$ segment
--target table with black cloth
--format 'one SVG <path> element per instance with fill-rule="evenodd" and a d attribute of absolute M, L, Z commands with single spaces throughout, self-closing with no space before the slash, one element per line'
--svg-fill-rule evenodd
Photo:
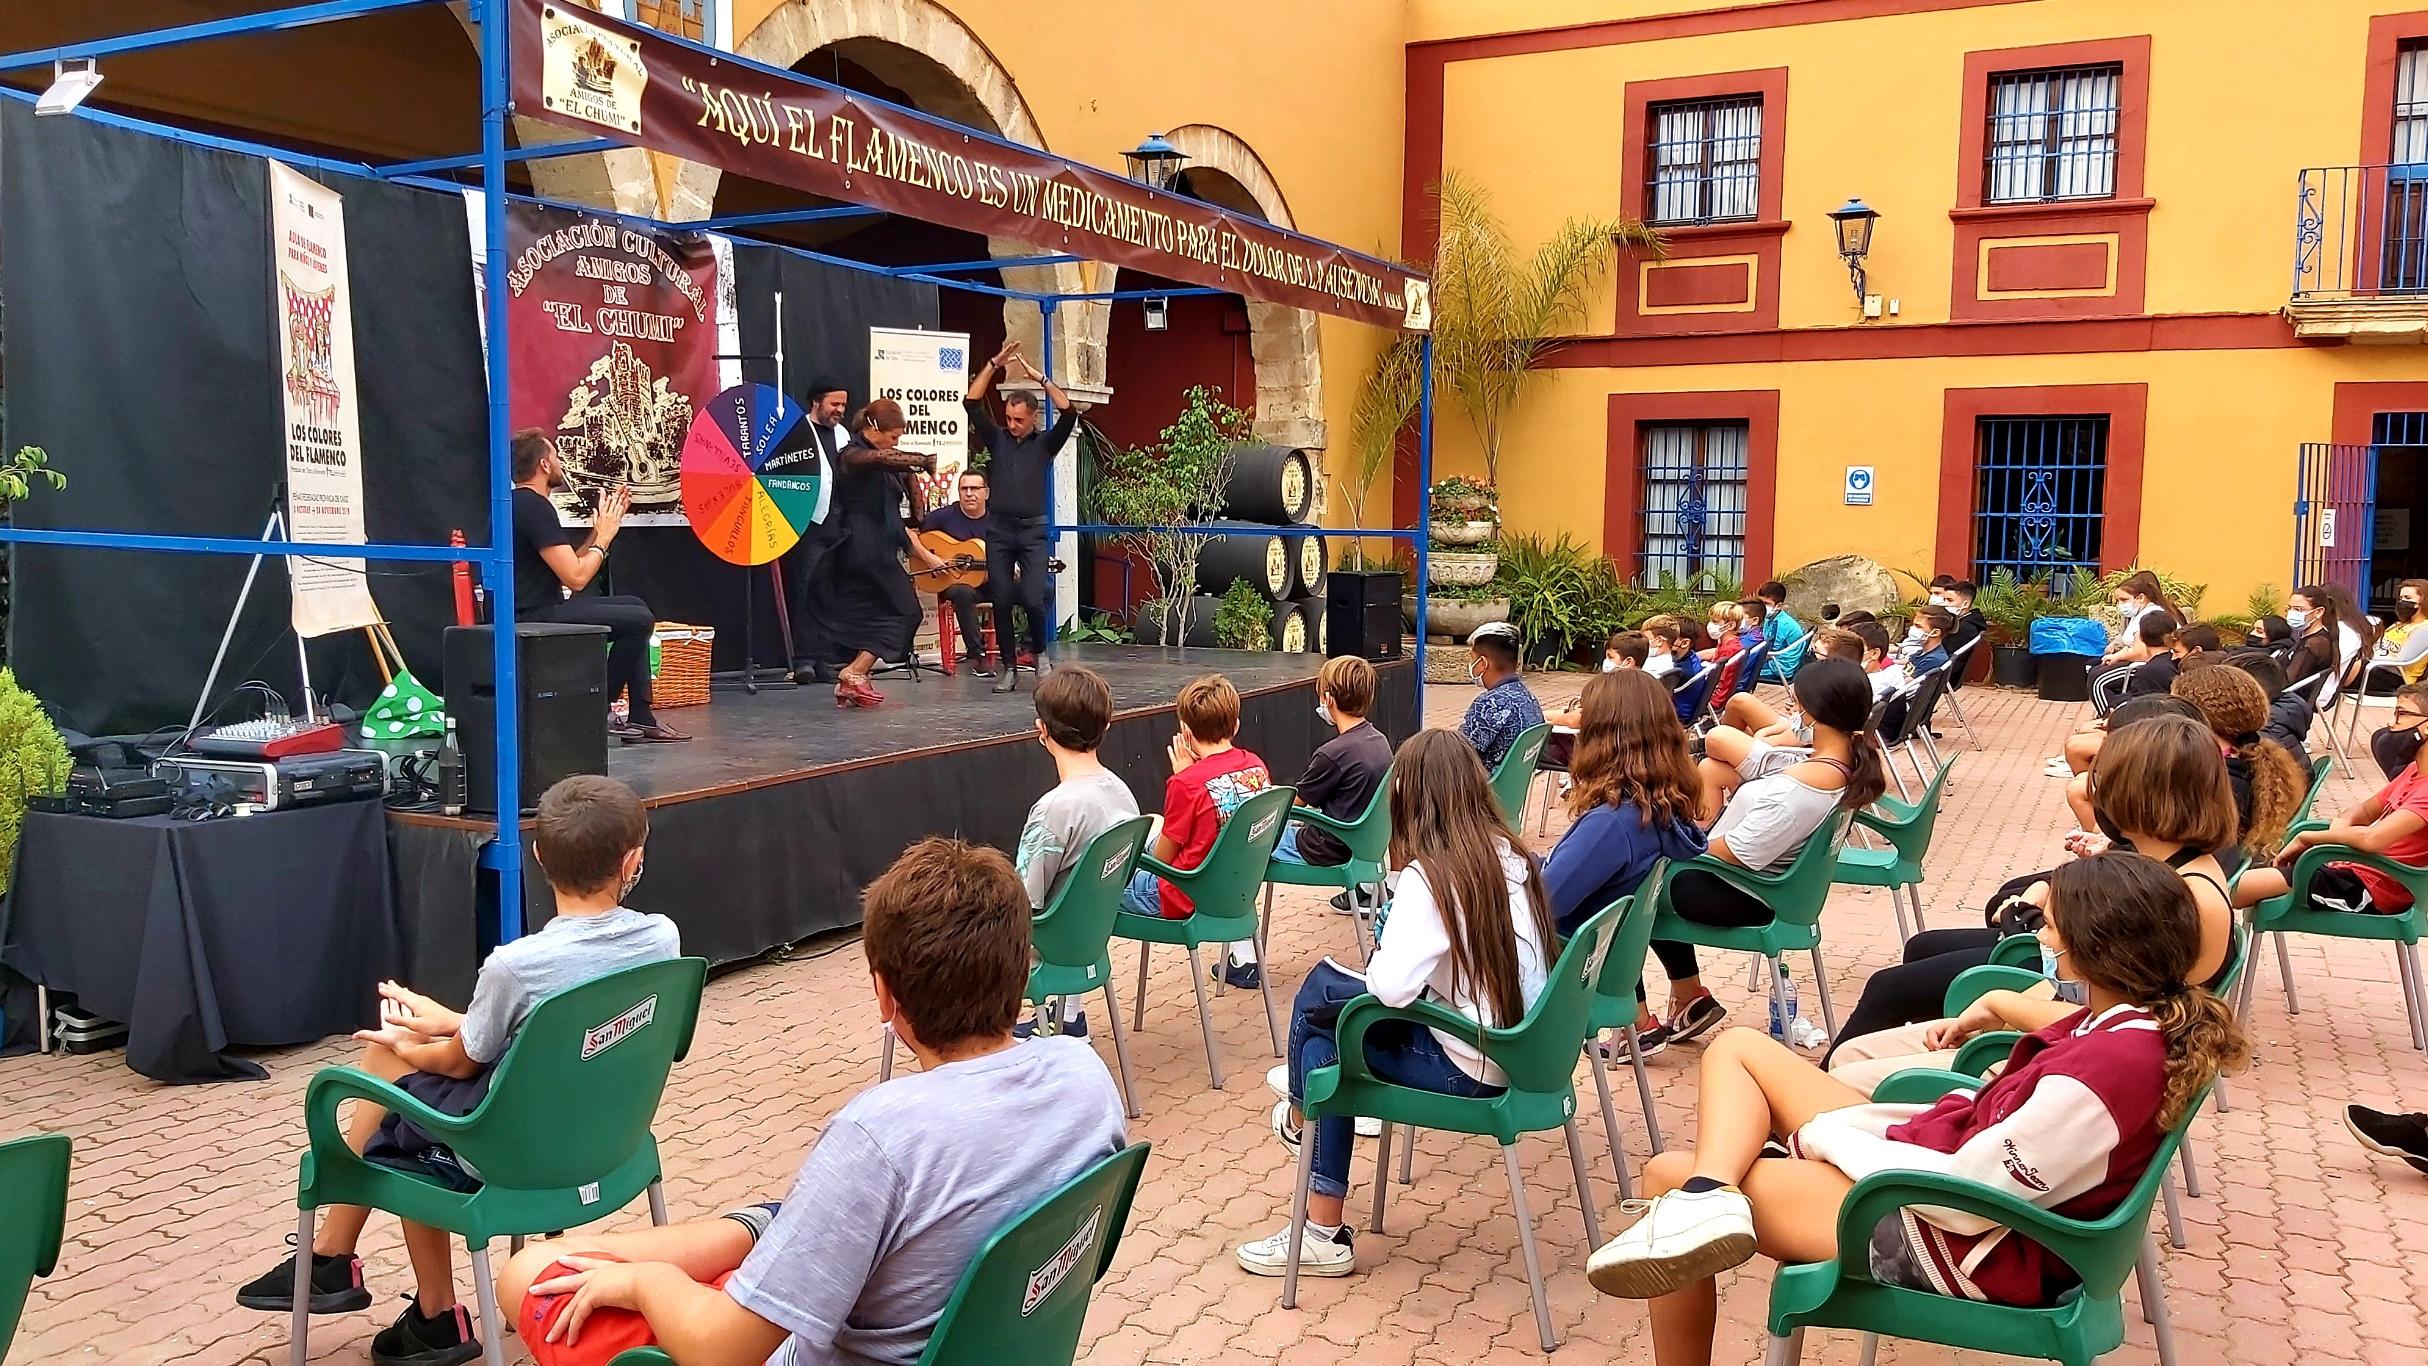
<path fill-rule="evenodd" d="M 400 939 L 381 804 L 357 801 L 198 822 L 167 817 L 114 820 L 31 811 L 25 818 L 13 889 L 0 913 L 0 962 L 55 992 L 72 992 L 84 1010 L 128 1025 L 126 1063 L 141 1075 L 169 1083 L 263 1078 L 264 1068 L 227 1050 L 303 1043 L 377 1024 L 376 985 L 398 970 Z"/>

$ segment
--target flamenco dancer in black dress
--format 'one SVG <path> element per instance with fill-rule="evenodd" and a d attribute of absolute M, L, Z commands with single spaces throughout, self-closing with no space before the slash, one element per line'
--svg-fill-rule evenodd
<path fill-rule="evenodd" d="M 834 505 L 840 537 L 807 595 L 831 655 L 844 660 L 835 693 L 837 707 L 874 707 L 885 699 L 868 681 L 878 660 L 900 660 L 910 655 L 922 612 L 913 586 L 900 561 L 907 547 L 916 548 L 900 515 L 897 472 L 934 471 L 937 457 L 898 449 L 907 422 L 898 402 L 877 398 L 852 421 L 852 438 L 838 455 Z"/>

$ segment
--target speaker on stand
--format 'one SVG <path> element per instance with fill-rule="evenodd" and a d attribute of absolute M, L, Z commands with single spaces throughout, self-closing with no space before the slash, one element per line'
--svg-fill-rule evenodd
<path fill-rule="evenodd" d="M 525 811 L 533 810 L 548 787 L 568 776 L 605 773 L 608 735 L 606 660 L 610 631 L 601 626 L 536 622 L 516 622 L 521 752 L 520 798 Z M 449 627 L 444 634 L 444 697 L 468 773 L 468 814 L 497 816 L 495 731 L 497 694 L 491 625 Z"/>

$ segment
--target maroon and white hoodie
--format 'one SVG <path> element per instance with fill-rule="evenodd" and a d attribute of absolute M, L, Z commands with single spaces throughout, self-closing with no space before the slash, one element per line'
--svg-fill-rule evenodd
<path fill-rule="evenodd" d="M 1797 1156 L 1827 1162 L 1857 1181 L 1881 1171 L 1928 1171 L 1971 1181 L 2070 1218 L 2095 1219 L 2110 1213 L 2142 1177 L 2162 1136 L 2157 1118 L 2164 1087 L 2166 1043 L 2152 1016 L 2136 1006 L 2118 1005 L 2096 1015 L 2082 1010 L 2018 1041 L 2002 1073 L 1977 1091 L 1954 1090 L 1932 1106 L 1865 1104 L 1822 1113 L 1803 1126 L 1790 1145 Z M 1907 1239 L 1939 1293 L 1976 1300 L 2027 1306 L 2046 1304 L 2076 1283 L 2073 1275 L 2053 1253 L 1989 1220 L 1945 1208 L 1918 1206 L 1902 1211 Z"/>

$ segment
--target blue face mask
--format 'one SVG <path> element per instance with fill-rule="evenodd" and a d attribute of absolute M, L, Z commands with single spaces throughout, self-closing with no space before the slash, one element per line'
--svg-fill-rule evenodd
<path fill-rule="evenodd" d="M 2058 962 L 2062 951 L 2052 950 L 2044 942 L 2041 946 L 2041 972 L 2052 984 L 2058 1000 L 2078 1006 L 2087 1004 L 2087 988 L 2084 983 L 2061 979 L 2058 975 Z"/>

